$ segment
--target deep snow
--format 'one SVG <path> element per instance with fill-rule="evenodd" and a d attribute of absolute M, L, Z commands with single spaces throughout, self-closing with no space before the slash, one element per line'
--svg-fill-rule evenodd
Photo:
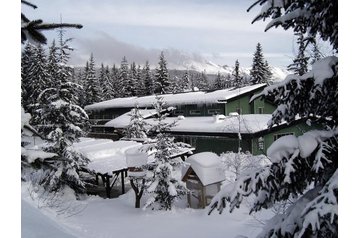
<path fill-rule="evenodd" d="M 87 200 L 79 202 L 86 207 L 79 212 L 62 215 L 55 215 L 51 209 L 47 208 L 37 209 L 37 201 L 32 200 L 28 193 L 27 188 L 28 184 L 22 183 L 22 238 L 43 237 L 62 237 L 99 238 L 110 238 L 114 237 L 129 238 L 147 237 L 148 238 L 164 238 L 168 237 L 175 238 L 190 237 L 201 238 L 236 237 L 240 235 L 248 237 L 254 237 L 260 233 L 263 223 L 274 214 L 269 211 L 264 211 L 253 216 L 249 215 L 247 207 L 243 206 L 235 211 L 231 214 L 227 211 L 220 215 L 214 212 L 211 216 L 207 215 L 208 210 L 185 208 L 176 208 L 171 211 L 158 211 L 138 209 L 134 208 L 134 193 L 130 191 L 118 198 L 112 199 L 105 199 L 94 196 L 89 197 Z M 183 203 L 177 206 L 182 207 Z"/>

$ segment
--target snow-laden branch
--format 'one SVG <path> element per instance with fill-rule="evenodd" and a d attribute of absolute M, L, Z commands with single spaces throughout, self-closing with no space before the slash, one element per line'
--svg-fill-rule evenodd
<path fill-rule="evenodd" d="M 333 126 L 337 126 L 338 120 L 338 58 L 334 56 L 330 56 L 318 61 L 312 66 L 312 70 L 301 76 L 295 75 L 288 75 L 284 81 L 275 84 L 267 87 L 260 93 L 253 96 L 250 100 L 250 102 L 260 97 L 273 98 L 274 102 L 279 105 L 272 115 L 272 119 L 269 123 L 269 126 L 279 124 L 283 121 L 290 122 L 296 120 L 298 116 L 302 118 L 309 117 L 313 117 L 318 118 Z M 320 102 L 325 101 L 325 103 Z"/>

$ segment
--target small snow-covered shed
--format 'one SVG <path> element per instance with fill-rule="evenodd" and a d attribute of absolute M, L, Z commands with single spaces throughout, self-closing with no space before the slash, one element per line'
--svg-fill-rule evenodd
<path fill-rule="evenodd" d="M 194 207 L 194 203 L 192 203 L 192 198 L 198 199 L 198 207 L 203 208 L 208 205 L 215 194 L 220 191 L 221 182 L 225 180 L 225 175 L 223 167 L 219 158 L 217 154 L 210 152 L 204 152 L 196 154 L 189 157 L 186 161 L 189 165 L 186 169 L 185 167 L 184 175 L 182 181 L 186 182 L 187 188 L 192 191 L 188 196 L 188 202 L 190 207 Z"/>

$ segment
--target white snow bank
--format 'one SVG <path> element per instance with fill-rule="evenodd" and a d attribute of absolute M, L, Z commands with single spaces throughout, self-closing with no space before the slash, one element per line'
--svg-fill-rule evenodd
<path fill-rule="evenodd" d="M 26 238 L 72 238 L 77 237 L 72 235 L 63 227 L 58 224 L 57 221 L 51 219 L 47 216 L 41 213 L 39 209 L 35 208 L 26 201 L 21 198 L 21 237 Z"/>
<path fill-rule="evenodd" d="M 197 175 L 204 186 L 215 183 L 220 182 L 225 180 L 225 175 L 223 167 L 219 158 L 215 153 L 209 152 L 203 152 L 201 153 L 195 154 L 189 157 L 186 161 L 186 162 L 190 164 L 191 167 Z"/>

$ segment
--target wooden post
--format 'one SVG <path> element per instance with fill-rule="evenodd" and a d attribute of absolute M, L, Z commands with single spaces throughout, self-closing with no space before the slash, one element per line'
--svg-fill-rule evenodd
<path fill-rule="evenodd" d="M 125 171 L 122 170 L 121 173 L 121 180 L 122 190 L 122 194 L 126 193 L 125 192 L 124 176 Z"/>
<path fill-rule="evenodd" d="M 105 179 L 105 183 L 106 189 L 107 198 L 110 198 L 110 193 L 111 189 L 109 176 L 108 175 L 104 177 L 107 179 Z"/>

